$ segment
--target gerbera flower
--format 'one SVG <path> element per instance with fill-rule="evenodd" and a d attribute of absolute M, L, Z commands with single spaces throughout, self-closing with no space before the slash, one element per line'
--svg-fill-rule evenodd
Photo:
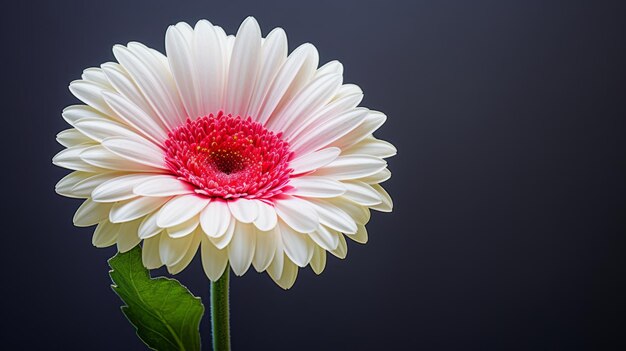
<path fill-rule="evenodd" d="M 143 242 L 143 263 L 151 269 L 165 265 L 173 275 L 185 268 L 200 249 L 204 271 L 212 281 L 218 280 L 228 263 L 236 275 L 242 275 L 252 266 L 259 272 L 265 271 L 283 288 L 292 287 L 299 268 L 310 265 L 318 275 L 325 268 L 327 251 L 342 259 L 347 253 L 345 236 L 361 243 L 368 241 L 365 226 L 371 216 L 369 210 L 392 211 L 391 198 L 379 184 L 391 177 L 384 159 L 397 152 L 391 144 L 373 137 L 372 133 L 386 121 L 384 114 L 358 106 L 363 96 L 357 85 L 343 84 L 341 64 L 334 60 L 318 68 L 318 52 L 312 44 L 303 44 L 288 55 L 286 34 L 278 27 L 264 38 L 255 19 L 249 16 L 241 25 L 236 36 L 226 35 L 223 29 L 202 19 L 193 28 L 184 22 L 168 27 L 165 40 L 166 56 L 137 42 L 115 46 L 112 50 L 117 61 L 86 69 L 81 79 L 71 83 L 69 90 L 85 104 L 66 107 L 62 116 L 73 127 L 59 133 L 57 139 L 66 148 L 53 158 L 54 164 L 74 171 L 57 183 L 56 192 L 65 196 L 86 199 L 73 217 L 76 226 L 96 226 L 92 243 L 98 247 L 116 246 L 122 253 Z"/>

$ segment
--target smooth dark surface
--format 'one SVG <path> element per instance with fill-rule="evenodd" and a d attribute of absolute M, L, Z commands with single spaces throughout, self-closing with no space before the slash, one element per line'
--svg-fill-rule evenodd
<path fill-rule="evenodd" d="M 432 1 L 428 2 L 338 1 L 194 1 L 97 1 L 36 1 L 4 3 L 2 11 L 2 246 L 2 349 L 141 350 L 142 345 L 119 310 L 120 301 L 110 289 L 107 261 L 116 249 L 97 249 L 91 246 L 91 228 L 74 228 L 70 219 L 80 202 L 55 195 L 54 185 L 67 171 L 51 166 L 51 157 L 62 148 L 53 140 L 57 132 L 67 127 L 59 114 L 64 106 L 77 103 L 66 88 L 71 80 L 79 78 L 82 69 L 112 60 L 111 45 L 136 40 L 163 51 L 166 26 L 181 21 L 193 22 L 204 17 L 233 33 L 248 14 L 256 16 L 265 34 L 278 25 L 286 29 L 292 49 L 308 40 L 318 47 L 323 62 L 338 58 L 345 66 L 345 81 L 359 84 L 366 93 L 364 105 L 385 112 L 390 118 L 377 135 L 396 144 L 400 154 L 389 161 L 394 176 L 386 185 L 395 200 L 394 214 L 374 213 L 369 226 L 370 241 L 366 246 L 350 243 L 346 261 L 330 258 L 325 272 L 317 278 L 309 269 L 302 270 L 293 289 L 285 293 L 266 276 L 251 272 L 231 280 L 233 349 L 238 350 L 467 350 L 618 349 L 625 346 L 624 225 L 625 205 L 624 146 L 626 35 L 623 6 L 619 2 L 523 1 Z M 209 284 L 197 259 L 178 278 L 208 304 Z M 210 345 L 208 313 L 202 323 L 204 346 Z"/>

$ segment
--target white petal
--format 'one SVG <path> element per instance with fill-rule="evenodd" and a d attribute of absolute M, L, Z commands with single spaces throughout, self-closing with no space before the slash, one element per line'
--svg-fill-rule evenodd
<path fill-rule="evenodd" d="M 174 265 L 181 261 L 187 253 L 191 245 L 194 240 L 193 235 L 189 235 L 181 238 L 172 238 L 167 235 L 160 235 L 159 249 L 160 255 L 161 260 L 165 265 L 170 266 Z"/>
<path fill-rule="evenodd" d="M 278 223 L 278 227 L 280 231 L 282 241 L 284 246 L 285 253 L 297 266 L 304 267 L 309 263 L 313 253 L 313 244 L 309 238 L 308 234 L 304 234 L 297 232 L 280 220 Z"/>
<path fill-rule="evenodd" d="M 379 204 L 374 206 L 369 206 L 373 209 L 383 212 L 391 212 L 393 208 L 393 203 L 391 197 L 386 191 L 383 187 L 378 184 L 373 184 L 372 187 L 378 194 L 382 200 L 383 201 Z"/>
<path fill-rule="evenodd" d="M 85 194 L 74 191 L 74 187 L 81 182 L 94 176 L 94 173 L 84 172 L 79 171 L 75 171 L 70 173 L 57 182 L 55 186 L 55 191 L 59 194 L 67 197 L 78 198 L 85 198 L 89 197 L 89 193 Z"/>
<path fill-rule="evenodd" d="M 335 230 L 346 233 L 355 233 L 357 229 L 357 226 L 353 218 L 341 208 L 329 202 L 317 200 L 310 200 L 310 204 L 312 205 L 319 216 L 320 222 L 321 223 Z"/>
<path fill-rule="evenodd" d="M 336 94 L 334 98 L 334 101 L 342 99 L 348 96 L 355 96 L 353 95 L 361 96 L 361 100 L 362 99 L 363 93 L 362 89 L 357 85 L 348 83 L 350 84 L 346 84 L 342 85 Z M 355 107 L 359 105 L 361 101 L 359 99 L 359 101 L 355 103 L 353 107 Z"/>
<path fill-rule="evenodd" d="M 356 242 L 363 244 L 367 243 L 368 239 L 368 234 L 365 226 L 360 224 L 359 223 L 357 232 L 354 234 L 346 234 L 347 237 L 355 241 Z"/>
<path fill-rule="evenodd" d="M 93 143 L 94 141 L 83 134 L 77 130 L 72 128 L 59 132 L 56 137 L 57 142 L 63 146 L 68 148 L 74 146 L 87 143 Z"/>
<path fill-rule="evenodd" d="M 107 87 L 108 88 L 112 88 L 108 80 L 105 75 L 100 68 L 92 67 L 91 67 L 84 70 L 82 75 L 81 76 L 82 80 L 88 81 L 102 85 Z"/>
<path fill-rule="evenodd" d="M 177 274 L 189 265 L 195 256 L 203 236 L 200 232 L 196 231 L 191 235 L 192 240 L 185 254 L 178 263 L 171 265 L 167 267 L 169 274 Z"/>
<path fill-rule="evenodd" d="M 119 156 L 100 145 L 96 145 L 84 149 L 80 151 L 79 156 L 83 163 L 89 165 L 92 169 L 99 170 L 105 169 L 132 172 L 161 172 L 164 170 L 135 162 Z"/>
<path fill-rule="evenodd" d="M 162 149 L 142 138 L 114 137 L 109 137 L 102 142 L 103 146 L 110 151 L 124 158 L 134 162 L 159 169 L 167 169 L 164 160 L 164 153 Z"/>
<path fill-rule="evenodd" d="M 287 57 L 287 40 L 285 32 L 280 28 L 275 28 L 266 37 L 262 44 L 261 64 L 255 86 L 247 112 L 244 116 L 250 116 L 256 119 L 259 114 L 260 109 L 268 92 L 272 81 Z"/>
<path fill-rule="evenodd" d="M 357 181 L 349 181 L 342 183 L 346 186 L 347 190 L 343 196 L 348 199 L 357 203 L 364 206 L 372 206 L 380 204 L 382 200 L 377 191 L 369 185 L 365 183 Z"/>
<path fill-rule="evenodd" d="M 268 268 L 272 261 L 276 252 L 277 242 L 281 240 L 278 232 L 276 228 L 269 231 L 256 231 L 256 244 L 254 256 L 252 263 L 257 272 L 263 272 Z"/>
<path fill-rule="evenodd" d="M 125 200 L 133 198 L 137 196 L 133 191 L 134 186 L 149 179 L 155 175 L 150 174 L 127 174 L 129 175 L 124 175 L 105 181 L 96 187 L 91 194 L 94 201 L 101 202 L 113 202 Z"/>
<path fill-rule="evenodd" d="M 287 96 L 288 89 L 293 88 L 295 90 L 310 79 L 317 65 L 319 57 L 317 51 L 313 45 L 305 43 L 294 50 L 289 56 L 278 72 L 265 98 L 265 101 L 259 113 L 257 120 L 262 124 L 266 123 L 280 102 L 284 99 L 288 100 L 290 96 Z"/>
<path fill-rule="evenodd" d="M 92 107 L 98 111 L 108 116 L 114 116 L 115 114 L 105 102 L 102 96 L 102 92 L 110 89 L 111 88 L 97 83 L 82 80 L 78 80 L 70 83 L 69 89 L 72 93 L 75 96 L 86 104 Z"/>
<path fill-rule="evenodd" d="M 218 39 L 221 51 L 223 55 L 223 65 L 222 65 L 224 80 L 224 93 L 225 95 L 226 81 L 227 77 L 230 63 L 232 55 L 232 51 L 234 44 L 235 39 L 234 35 L 226 35 L 224 29 L 218 26 L 213 26 L 216 35 Z M 221 101 L 221 107 L 224 108 L 223 101 Z"/>
<path fill-rule="evenodd" d="M 380 157 L 381 158 L 385 158 L 390 157 L 396 155 L 397 150 L 391 143 L 371 137 L 368 137 L 355 144 L 348 149 L 343 152 L 343 155 L 354 154 L 362 154 Z"/>
<path fill-rule="evenodd" d="M 159 87 L 153 91 L 159 94 L 159 101 L 155 101 L 154 95 L 144 94 L 155 110 L 161 113 L 169 111 L 166 117 L 170 121 L 177 121 L 179 126 L 186 120 L 187 116 L 170 69 L 167 57 L 156 50 L 149 48 L 142 44 L 137 42 L 130 42 L 127 46 L 128 50 L 147 66 L 148 70 L 155 74 L 151 77 L 157 80 L 150 83 L 158 81 Z M 140 83 L 135 79 L 140 89 L 147 88 Z M 133 73 L 128 70 L 131 76 Z M 115 53 L 115 46 L 113 52 Z"/>
<path fill-rule="evenodd" d="M 347 255 L 347 244 L 344 235 L 339 235 L 339 243 L 336 249 L 329 252 L 339 259 L 344 259 Z"/>
<path fill-rule="evenodd" d="M 337 74 L 329 74 L 318 78 L 312 81 L 300 91 L 292 100 L 287 103 L 285 107 L 270 120 L 267 125 L 269 129 L 282 131 L 288 135 L 294 128 L 298 126 L 312 114 L 330 101 L 336 91 L 342 83 L 342 76 Z"/>
<path fill-rule="evenodd" d="M 222 275 L 228 262 L 227 250 L 218 250 L 215 246 L 206 236 L 202 236 L 201 247 L 201 251 L 202 265 L 206 275 L 212 281 L 217 281 Z"/>
<path fill-rule="evenodd" d="M 298 139 L 302 135 L 306 135 L 314 132 L 320 125 L 324 125 L 337 117 L 354 109 L 360 102 L 363 96 L 362 92 L 351 94 L 338 98 L 337 98 L 323 107 L 305 119 L 291 131 L 283 136 L 290 143 Z M 341 90 L 345 85 L 338 89 Z"/>
<path fill-rule="evenodd" d="M 326 265 L 326 250 L 325 250 L 319 246 L 315 245 L 314 253 L 310 263 L 310 265 L 313 271 L 318 275 L 322 273 Z"/>
<path fill-rule="evenodd" d="M 291 146 L 292 151 L 297 155 L 314 151 L 327 146 L 334 146 L 335 141 L 348 134 L 360 124 L 368 114 L 368 110 L 361 108 L 356 108 L 343 113 L 337 116 L 326 123 L 319 125 L 314 129 L 305 134 L 301 134 L 298 138 L 294 140 Z"/>
<path fill-rule="evenodd" d="M 337 198 L 317 200 L 311 204 L 319 203 L 325 206 L 331 205 L 332 208 L 338 208 L 347 213 L 349 217 L 353 219 L 358 224 L 364 224 L 368 222 L 370 218 L 370 213 L 368 208 L 357 204 L 349 200 L 342 197 Z"/>
<path fill-rule="evenodd" d="M 289 166 L 294 170 L 292 174 L 295 175 L 302 174 L 313 171 L 317 169 L 327 165 L 334 161 L 341 154 L 341 150 L 337 148 L 332 147 L 328 148 L 303 155 L 294 159 L 295 160 L 290 161 Z"/>
<path fill-rule="evenodd" d="M 228 206 L 234 218 L 243 223 L 251 223 L 257 218 L 258 212 L 258 206 L 257 204 L 258 200 L 237 199 L 235 200 L 228 201 Z"/>
<path fill-rule="evenodd" d="M 154 212 L 146 216 L 143 220 L 139 227 L 138 231 L 138 235 L 141 239 L 145 239 L 153 237 L 160 233 L 164 229 L 157 226 L 156 221 L 158 217 L 158 211 L 155 210 Z"/>
<path fill-rule="evenodd" d="M 177 23 L 174 26 L 181 34 L 184 40 L 188 43 L 190 43 L 192 39 L 193 33 L 193 28 L 187 23 L 182 21 Z"/>
<path fill-rule="evenodd" d="M 111 84 L 115 88 L 114 90 L 128 101 L 135 105 L 144 112 L 149 115 L 151 119 L 162 125 L 158 116 L 154 111 L 133 79 L 122 65 L 114 62 L 108 62 L 101 65 L 102 70 Z M 115 111 L 115 110 L 107 100 L 107 95 L 111 92 L 104 92 L 103 96 L 108 105 Z M 124 118 L 118 114 L 118 116 L 123 120 Z"/>
<path fill-rule="evenodd" d="M 226 76 L 228 75 L 229 71 L 229 67 L 232 61 L 232 53 L 234 45 L 235 39 L 235 35 L 233 34 L 227 35 L 224 31 L 221 41 L 221 45 L 223 45 L 225 54 L 225 72 Z M 216 30 L 220 27 L 217 26 L 213 26 Z M 220 28 L 222 31 L 224 30 Z"/>
<path fill-rule="evenodd" d="M 157 225 L 162 228 L 171 227 L 185 222 L 199 213 L 209 204 L 209 198 L 202 197 L 195 194 L 189 194 L 187 195 L 181 195 L 175 197 L 164 205 L 159 212 L 157 220 Z"/>
<path fill-rule="evenodd" d="M 240 276 L 244 274 L 249 268 L 254 256 L 256 243 L 256 229 L 252 224 L 248 224 L 237 222 L 234 230 L 233 237 L 228 247 L 228 253 L 229 261 L 235 275 Z"/>
<path fill-rule="evenodd" d="M 201 115 L 206 115 L 217 112 L 223 108 L 223 101 L 225 74 L 225 54 L 224 50 L 220 44 L 220 35 L 209 22 L 205 20 L 201 20 L 196 24 L 194 34 L 192 41 L 193 47 L 195 70 L 194 69 L 197 79 L 197 84 L 202 110 L 198 112 Z"/>
<path fill-rule="evenodd" d="M 114 223 L 128 222 L 139 218 L 149 214 L 156 210 L 170 199 L 166 197 L 161 198 L 147 197 L 139 197 L 133 199 L 117 202 L 112 206 L 109 216 L 109 220 Z"/>
<path fill-rule="evenodd" d="M 165 127 L 160 121 L 138 106 L 135 101 L 131 101 L 121 95 L 105 92 L 103 96 L 108 105 L 114 110 L 119 118 L 149 139 L 156 143 L 157 145 L 161 145 L 163 141 L 167 139 L 167 132 Z"/>
<path fill-rule="evenodd" d="M 163 265 L 160 258 L 159 247 L 160 237 L 156 236 L 144 240 L 142 247 L 142 262 L 144 266 L 148 269 L 157 269 Z"/>
<path fill-rule="evenodd" d="M 216 238 L 222 236 L 227 230 L 231 221 L 231 214 L 226 202 L 219 200 L 215 200 L 210 202 L 200 215 L 200 223 L 205 234 L 211 237 Z"/>
<path fill-rule="evenodd" d="M 342 149 L 346 149 L 359 142 L 364 139 L 370 135 L 381 126 L 385 122 L 387 117 L 383 113 L 376 111 L 367 111 L 369 112 L 366 117 L 361 124 L 349 133 L 338 140 L 334 141 L 330 146 L 336 146 Z"/>
<path fill-rule="evenodd" d="M 305 200 L 291 196 L 286 195 L 273 199 L 276 211 L 279 217 L 293 229 L 301 233 L 308 233 L 316 229 L 319 223 L 319 218 L 315 210 L 310 203 Z"/>
<path fill-rule="evenodd" d="M 73 126 L 78 120 L 85 119 L 93 119 L 110 120 L 111 117 L 105 115 L 99 112 L 93 108 L 89 106 L 83 105 L 74 105 L 66 107 L 63 111 L 62 114 L 63 119 L 68 123 Z"/>
<path fill-rule="evenodd" d="M 330 178 L 311 176 L 304 176 L 290 179 L 289 184 L 294 187 L 293 194 L 302 197 L 326 198 L 340 196 L 346 192 L 346 187 L 340 182 Z"/>
<path fill-rule="evenodd" d="M 273 277 L 272 279 L 278 279 L 282 273 L 284 261 L 287 259 L 284 253 L 284 245 L 283 245 L 278 226 L 273 230 L 276 236 L 275 243 L 275 250 L 274 257 L 271 263 L 266 270 L 269 275 Z"/>
<path fill-rule="evenodd" d="M 229 225 L 224 234 L 220 236 L 215 238 L 215 237 L 208 236 L 208 237 L 215 246 L 220 250 L 225 248 L 229 244 L 232 239 L 233 236 L 236 223 L 236 220 L 232 219 L 229 224 Z"/>
<path fill-rule="evenodd" d="M 116 243 L 119 231 L 121 225 L 119 224 L 110 223 L 107 219 L 99 223 L 92 237 L 92 244 L 96 247 L 101 248 L 108 247 Z"/>
<path fill-rule="evenodd" d="M 105 173 L 99 173 L 95 174 L 91 173 L 91 176 L 75 184 L 72 189 L 72 193 L 80 196 L 85 198 L 90 196 L 95 188 L 101 184 L 111 179 L 116 178 L 125 174 L 120 172 L 107 172 Z"/>
<path fill-rule="evenodd" d="M 145 47 L 137 43 L 129 43 L 128 48 L 120 45 L 114 46 L 113 51 L 115 56 L 136 83 L 150 105 L 154 110 L 164 124 L 170 129 L 174 129 L 175 127 L 184 123 L 186 116 L 168 67 L 162 64 L 156 56 L 149 50 Z"/>
<path fill-rule="evenodd" d="M 102 221 L 108 219 L 109 214 L 112 204 L 108 204 L 98 203 L 89 198 L 90 199 L 85 200 L 77 210 L 73 218 L 73 222 L 75 226 L 81 227 L 85 227 L 90 226 L 97 224 Z"/>
<path fill-rule="evenodd" d="M 258 209 L 258 213 L 257 217 L 253 222 L 258 229 L 262 231 L 267 231 L 271 230 L 276 227 L 277 219 L 277 215 L 275 210 L 273 206 L 262 201 L 257 201 Z"/>
<path fill-rule="evenodd" d="M 199 216 L 195 216 L 190 219 L 182 223 L 175 226 L 169 227 L 166 230 L 169 236 L 173 238 L 179 238 L 191 234 L 198 227 L 199 223 Z"/>
<path fill-rule="evenodd" d="M 376 184 L 384 182 L 389 179 L 390 179 L 391 175 L 391 172 L 386 168 L 382 170 L 381 171 L 374 174 L 366 177 L 360 178 L 358 180 L 368 184 Z"/>
<path fill-rule="evenodd" d="M 328 228 L 322 225 L 321 224 L 317 230 L 309 234 L 310 238 L 318 245 L 328 251 L 335 250 L 339 244 L 339 238 L 342 234 L 334 230 Z"/>
<path fill-rule="evenodd" d="M 335 60 L 328 62 L 322 66 L 318 68 L 316 72 L 315 73 L 314 78 L 329 74 L 336 74 L 343 75 L 343 66 L 339 61 Z"/>
<path fill-rule="evenodd" d="M 62 150 L 53 157 L 52 161 L 54 165 L 64 168 L 78 171 L 89 172 L 98 172 L 102 170 L 99 167 L 87 162 L 81 157 L 82 153 L 94 147 L 101 147 L 99 146 L 93 146 L 89 144 L 83 144 L 75 146 Z"/>
<path fill-rule="evenodd" d="M 119 136 L 141 138 L 139 135 L 130 130 L 125 126 L 115 121 L 98 119 L 82 119 L 74 123 L 75 128 L 88 137 L 95 141 L 102 142 L 105 138 Z"/>
<path fill-rule="evenodd" d="M 229 68 L 228 80 L 226 88 L 226 100 L 225 111 L 234 115 L 232 116 L 242 115 L 246 113 L 254 87 L 259 66 L 261 51 L 261 32 L 258 24 L 253 17 L 248 17 L 243 22 L 240 27 L 236 36 Z"/>
<path fill-rule="evenodd" d="M 201 97 L 197 94 L 198 90 L 195 84 L 195 72 L 191 44 L 187 39 L 184 30 L 175 26 L 170 26 L 166 31 L 165 46 L 170 67 L 183 103 L 188 114 L 192 118 L 198 117 L 201 110 L 200 104 Z"/>
<path fill-rule="evenodd" d="M 270 277 L 282 288 L 286 290 L 292 287 L 296 280 L 298 271 L 298 267 L 292 262 L 287 258 L 285 256 L 284 262 L 280 276 L 273 275 L 273 270 L 268 270 L 268 273 L 270 273 Z"/>
<path fill-rule="evenodd" d="M 133 191 L 136 195 L 158 197 L 189 194 L 194 193 L 194 188 L 190 184 L 180 180 L 177 177 L 168 175 L 156 175 L 151 178 L 137 185 L 133 189 Z"/>
<path fill-rule="evenodd" d="M 121 223 L 119 230 L 119 234 L 117 240 L 117 247 L 119 252 L 126 252 L 138 245 L 141 240 L 138 236 L 138 229 L 141 219 L 140 219 L 129 222 Z"/>
<path fill-rule="evenodd" d="M 301 46 L 309 46 L 307 58 L 295 76 L 291 81 L 289 86 L 283 95 L 279 103 L 272 113 L 268 122 L 270 122 L 277 116 L 282 113 L 287 106 L 304 88 L 312 79 L 318 66 L 319 60 L 319 55 L 316 48 L 311 43 L 306 43 Z M 279 74 L 276 79 L 280 78 Z"/>
<path fill-rule="evenodd" d="M 316 170 L 315 175 L 318 176 L 327 176 L 339 180 L 346 180 L 362 178 L 372 175 L 386 168 L 386 162 L 379 158 L 373 156 L 363 155 L 349 155 L 347 156 L 340 156 L 332 162 L 321 168 Z"/>

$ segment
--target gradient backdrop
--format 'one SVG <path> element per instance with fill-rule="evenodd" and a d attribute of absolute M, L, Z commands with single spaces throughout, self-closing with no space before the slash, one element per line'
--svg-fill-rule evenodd
<path fill-rule="evenodd" d="M 322 63 L 336 58 L 345 65 L 345 81 L 359 84 L 365 92 L 364 106 L 383 111 L 390 117 L 376 135 L 395 144 L 400 153 L 389 161 L 394 176 L 386 185 L 395 200 L 394 214 L 375 213 L 369 225 L 370 241 L 366 246 L 350 243 L 346 261 L 330 258 L 325 272 L 319 277 L 305 268 L 290 291 L 282 291 L 266 276 L 252 272 L 232 280 L 232 337 L 235 350 L 469 350 L 612 349 L 624 344 L 624 223 L 625 207 L 624 146 L 626 31 L 623 6 L 618 2 L 576 4 L 570 1 L 225 1 L 25 1 L 2 5 L 2 224 L 2 348 L 20 350 L 142 350 L 142 345 L 119 310 L 120 300 L 109 288 L 107 260 L 116 250 L 91 247 L 91 228 L 73 228 L 71 218 L 80 201 L 56 196 L 53 185 L 67 172 L 51 165 L 51 157 L 62 148 L 54 142 L 55 133 L 67 127 L 59 115 L 64 106 L 77 103 L 66 88 L 84 69 L 113 59 L 111 46 L 136 39 L 163 52 L 166 25 L 206 18 L 233 33 L 246 16 L 255 15 L 265 34 L 278 25 L 287 30 L 291 49 L 309 40 L 318 47 Z M 176 277 L 207 302 L 208 284 L 197 256 L 190 268 Z M 205 345 L 209 343 L 209 321 L 205 318 L 201 325 Z"/>

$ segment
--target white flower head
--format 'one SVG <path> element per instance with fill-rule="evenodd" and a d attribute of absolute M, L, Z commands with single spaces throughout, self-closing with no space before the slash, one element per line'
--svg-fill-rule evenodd
<path fill-rule="evenodd" d="M 325 267 L 327 251 L 342 259 L 348 253 L 344 235 L 362 244 L 367 241 L 366 223 L 370 217 L 370 210 L 391 211 L 391 198 L 379 184 L 391 177 L 384 159 L 397 153 L 392 145 L 371 135 L 387 120 L 384 114 L 361 107 L 362 91 L 354 84 L 343 84 L 343 66 L 334 60 L 318 68 L 318 52 L 312 44 L 303 44 L 288 54 L 286 34 L 278 27 L 263 38 L 257 21 L 250 16 L 241 25 L 236 36 L 226 34 L 223 29 L 203 19 L 193 27 L 181 22 L 168 28 L 165 40 L 166 55 L 135 42 L 112 48 L 117 61 L 86 69 L 81 79 L 70 83 L 70 91 L 85 104 L 66 107 L 62 117 L 73 127 L 58 134 L 57 141 L 66 148 L 55 156 L 52 163 L 74 171 L 57 183 L 56 191 L 63 196 L 86 199 L 74 215 L 75 226 L 96 226 L 92 243 L 99 248 L 116 244 L 122 253 L 143 242 L 143 263 L 151 269 L 165 265 L 173 275 L 184 269 L 200 249 L 204 270 L 211 281 L 218 280 L 229 263 L 235 275 L 243 275 L 251 265 L 259 272 L 266 271 L 277 284 L 286 289 L 294 284 L 299 267 L 310 265 L 318 275 Z"/>

